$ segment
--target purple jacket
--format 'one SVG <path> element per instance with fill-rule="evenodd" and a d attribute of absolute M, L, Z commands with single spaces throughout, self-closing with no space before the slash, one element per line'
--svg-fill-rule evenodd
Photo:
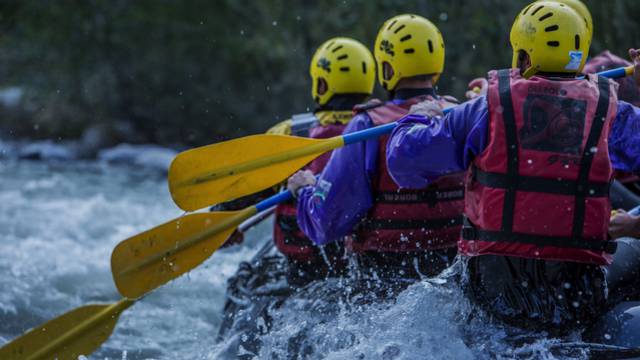
<path fill-rule="evenodd" d="M 299 191 L 297 207 L 297 219 L 299 226 L 309 238 L 319 245 L 323 245 L 338 240 L 348 234 L 361 219 L 365 217 L 369 209 L 373 206 L 372 187 L 371 180 L 377 171 L 378 151 L 379 144 L 378 140 L 371 140 L 364 142 L 356 143 L 334 150 L 329 162 L 320 175 L 315 186 L 308 186 Z M 363 113 L 354 117 L 344 130 L 344 134 L 373 127 L 373 123 L 367 114 Z"/>
<path fill-rule="evenodd" d="M 488 105 L 485 97 L 479 97 L 456 107 L 440 120 L 434 120 L 418 115 L 409 115 L 399 121 L 399 125 L 395 128 L 387 145 L 387 163 L 390 174 L 396 183 L 403 188 L 421 188 L 427 186 L 430 182 L 447 173 L 466 170 L 477 155 L 485 149 L 488 139 Z M 616 118 L 612 125 L 609 137 L 609 152 L 614 169 L 627 172 L 640 173 L 640 109 L 625 102 L 619 100 Z"/>

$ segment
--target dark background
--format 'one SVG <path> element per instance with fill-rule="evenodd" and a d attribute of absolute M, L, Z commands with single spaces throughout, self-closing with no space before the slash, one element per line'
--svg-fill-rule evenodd
<path fill-rule="evenodd" d="M 308 70 L 308 62 L 315 48 L 332 36 L 351 36 L 371 47 L 379 27 L 385 19 L 408 11 L 427 17 L 439 27 L 445 37 L 446 51 L 445 72 L 439 84 L 439 92 L 462 98 L 467 82 L 491 69 L 509 66 L 511 57 L 508 35 L 514 16 L 530 1 L 508 0 L 376 0 L 316 1 L 284 0 L 192 0 L 70 0 L 64 1 L 0 0 L 0 88 L 17 87 L 24 92 L 18 105 L 0 107 L 0 138 L 51 138 L 60 140 L 78 138 L 89 128 L 107 134 L 109 141 L 150 142 L 168 145 L 201 145 L 232 137 L 263 131 L 276 122 L 312 108 Z M 629 47 L 640 46 L 637 42 L 640 0 L 599 1 L 585 1 L 593 14 L 595 31 L 591 56 L 607 48 L 624 58 Z"/>

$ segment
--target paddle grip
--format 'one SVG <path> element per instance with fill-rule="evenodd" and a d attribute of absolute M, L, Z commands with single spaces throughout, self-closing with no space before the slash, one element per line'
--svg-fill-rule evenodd
<path fill-rule="evenodd" d="M 262 201 L 255 205 L 257 212 L 261 212 L 270 208 L 273 206 L 280 204 L 293 199 L 292 193 L 289 191 L 283 191 Z"/>

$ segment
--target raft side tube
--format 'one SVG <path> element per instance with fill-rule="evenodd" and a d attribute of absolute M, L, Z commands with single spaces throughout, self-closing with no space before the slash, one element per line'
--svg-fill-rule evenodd
<path fill-rule="evenodd" d="M 583 340 L 590 342 L 632 348 L 640 348 L 640 301 L 629 301 L 620 303 L 611 310 L 603 315 L 591 328 L 587 329 L 583 335 Z"/>

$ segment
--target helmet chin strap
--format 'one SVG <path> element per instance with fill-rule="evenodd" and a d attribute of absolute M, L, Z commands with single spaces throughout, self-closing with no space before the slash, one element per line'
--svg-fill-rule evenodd
<path fill-rule="evenodd" d="M 528 68 L 523 72 L 521 71 L 523 77 L 526 79 L 530 78 L 530 77 L 535 75 L 538 72 L 536 68 L 532 66 L 531 66 Z"/>

